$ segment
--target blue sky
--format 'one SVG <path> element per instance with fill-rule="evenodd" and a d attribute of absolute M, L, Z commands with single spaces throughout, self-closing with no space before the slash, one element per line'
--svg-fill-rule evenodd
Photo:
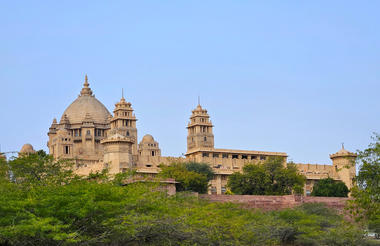
<path fill-rule="evenodd" d="M 199 95 L 203 106 L 207 108 L 214 124 L 215 147 L 286 152 L 294 162 L 330 163 L 329 154 L 338 151 L 343 141 L 348 150 L 362 149 L 368 145 L 372 132 L 380 132 L 380 28 L 380 1 L 141 1 L 0 1 L 0 108 L 0 142 L 2 151 L 19 150 L 24 143 L 30 143 L 37 149 L 46 149 L 47 132 L 54 116 L 59 120 L 64 110 L 79 95 L 86 72 L 95 95 L 111 111 L 120 98 L 123 87 L 126 99 L 132 103 L 137 117 L 139 139 L 146 134 L 152 134 L 159 142 L 163 155 L 180 155 L 186 151 L 186 124 Z"/>

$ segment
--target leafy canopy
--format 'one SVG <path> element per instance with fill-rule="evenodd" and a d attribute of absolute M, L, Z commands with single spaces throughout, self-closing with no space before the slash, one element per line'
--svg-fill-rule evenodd
<path fill-rule="evenodd" d="M 380 134 L 374 134 L 372 143 L 370 143 L 367 149 L 358 152 L 358 157 L 359 171 L 357 176 L 355 179 L 356 186 L 352 190 L 352 195 L 355 199 L 351 201 L 349 208 L 351 212 L 358 220 L 367 221 L 371 229 L 377 233 L 380 237 Z"/>
<path fill-rule="evenodd" d="M 302 194 L 305 181 L 305 177 L 299 174 L 295 165 L 291 163 L 284 167 L 282 158 L 271 157 L 265 162 L 257 164 L 248 164 L 243 167 L 243 173 L 236 172 L 229 177 L 227 186 L 230 188 L 233 193 L 247 195 L 283 195 L 290 194 L 293 192 Z"/>
<path fill-rule="evenodd" d="M 161 171 L 158 175 L 163 178 L 173 178 L 180 183 L 176 184 L 177 191 L 192 191 L 202 193 L 206 193 L 208 189 L 208 182 L 212 179 L 214 174 L 210 166 L 203 163 L 190 162 L 188 163 L 173 163 L 168 166 L 160 165 Z"/>
<path fill-rule="evenodd" d="M 322 179 L 320 180 L 314 185 L 313 190 L 311 194 L 312 196 L 333 197 L 347 197 L 349 192 L 349 190 L 347 186 L 341 181 L 335 181 L 331 178 L 325 178 L 327 179 Z"/>
<path fill-rule="evenodd" d="M 18 183 L 27 183 L 42 184 L 48 182 L 52 182 L 57 184 L 66 183 L 70 182 L 71 179 L 78 178 L 73 172 L 73 163 L 68 160 L 55 160 L 51 155 L 47 155 L 43 149 L 37 152 L 32 154 L 20 154 L 19 158 L 14 158 L 8 163 L 11 176 L 14 181 Z"/>

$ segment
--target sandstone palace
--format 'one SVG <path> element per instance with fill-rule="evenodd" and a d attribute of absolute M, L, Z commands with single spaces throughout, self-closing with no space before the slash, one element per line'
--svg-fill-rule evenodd
<path fill-rule="evenodd" d="M 162 164 L 169 164 L 174 161 L 192 161 L 210 164 L 216 174 L 210 185 L 209 193 L 222 194 L 226 191 L 227 177 L 234 172 L 239 172 L 246 163 L 256 163 L 264 161 L 269 157 L 274 156 L 283 157 L 286 166 L 287 154 L 282 152 L 274 152 L 247 150 L 217 149 L 214 145 L 213 126 L 207 110 L 198 105 L 192 112 L 187 128 L 187 151 L 184 157 L 163 157 L 158 142 L 150 135 L 145 135 L 139 143 L 138 140 L 137 119 L 134 113 L 131 103 L 126 101 L 123 96 L 115 106 L 112 115 L 100 101 L 96 99 L 91 90 L 86 75 L 84 85 L 77 99 L 69 105 L 58 122 L 54 119 L 48 133 L 49 139 L 47 144 L 51 155 L 57 158 L 73 159 L 76 164 L 76 173 L 84 175 L 107 168 L 113 174 L 133 169 L 140 173 L 151 175 L 157 174 L 160 170 L 158 166 Z M 331 155 L 332 165 L 318 164 L 297 164 L 299 171 L 307 177 L 305 191 L 308 195 L 311 191 L 314 183 L 320 179 L 330 177 L 344 182 L 348 188 L 352 188 L 352 180 L 355 175 L 355 165 L 350 165 L 357 155 L 349 152 L 343 148 L 336 153 Z M 34 151 L 32 146 L 26 144 L 20 152 Z"/>

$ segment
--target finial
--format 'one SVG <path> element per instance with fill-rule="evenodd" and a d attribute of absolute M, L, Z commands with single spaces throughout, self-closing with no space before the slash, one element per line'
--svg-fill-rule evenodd
<path fill-rule="evenodd" d="M 122 99 L 124 99 L 123 87 L 122 90 Z"/>
<path fill-rule="evenodd" d="M 85 77 L 85 81 L 83 85 L 84 86 L 81 91 L 81 95 L 92 95 L 92 92 L 90 88 L 89 89 L 88 77 L 86 73 Z"/>
<path fill-rule="evenodd" d="M 344 142 L 340 143 L 342 144 L 342 149 L 344 149 Z"/>
<path fill-rule="evenodd" d="M 200 105 L 200 96 L 198 96 L 198 105 Z"/>
<path fill-rule="evenodd" d="M 84 87 L 88 87 L 89 85 L 88 81 L 88 77 L 86 73 L 85 78 L 85 80 Z"/>

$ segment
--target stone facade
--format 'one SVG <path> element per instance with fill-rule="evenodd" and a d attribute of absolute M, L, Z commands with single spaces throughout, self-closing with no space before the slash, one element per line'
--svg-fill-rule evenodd
<path fill-rule="evenodd" d="M 111 174 L 122 172 L 133 169 L 140 173 L 148 174 L 152 176 L 156 175 L 160 170 L 158 166 L 162 164 L 169 164 L 175 161 L 192 161 L 206 163 L 212 167 L 216 174 L 214 179 L 210 183 L 210 194 L 221 194 L 225 193 L 228 176 L 235 172 L 240 172 L 245 164 L 262 162 L 273 156 L 283 158 L 285 166 L 287 162 L 287 154 L 283 152 L 275 152 L 244 150 L 218 149 L 214 147 L 214 141 L 213 126 L 207 111 L 199 105 L 193 110 L 187 127 L 188 133 L 186 158 L 178 157 L 163 157 L 157 141 L 150 135 L 145 135 L 139 144 L 138 140 L 136 118 L 131 103 L 126 101 L 123 95 L 119 102 L 115 104 L 115 108 L 112 116 L 102 103 L 96 99 L 91 90 L 86 75 L 83 87 L 78 97 L 64 112 L 59 123 L 54 119 L 48 133 L 49 139 L 48 143 L 49 153 L 56 158 L 73 159 L 76 164 L 76 172 L 83 175 L 109 168 Z M 352 185 L 352 180 L 355 175 L 355 167 L 354 162 L 356 155 L 343 149 L 330 156 L 334 165 L 302 164 L 297 164 L 298 169 L 308 178 L 305 191 L 308 195 L 316 181 L 322 178 L 330 177 L 336 180 L 342 180 L 350 189 Z"/>

